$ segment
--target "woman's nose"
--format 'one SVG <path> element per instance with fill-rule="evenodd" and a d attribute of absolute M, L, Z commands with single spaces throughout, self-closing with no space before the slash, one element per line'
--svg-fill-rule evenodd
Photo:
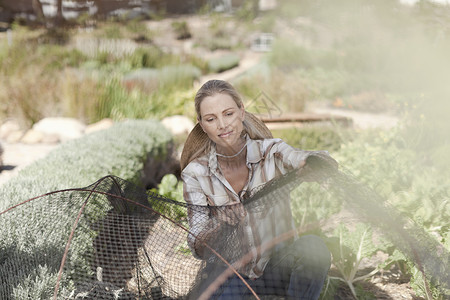
<path fill-rule="evenodd" d="M 225 128 L 226 126 L 223 118 L 218 118 L 217 121 L 217 125 L 219 129 Z"/>

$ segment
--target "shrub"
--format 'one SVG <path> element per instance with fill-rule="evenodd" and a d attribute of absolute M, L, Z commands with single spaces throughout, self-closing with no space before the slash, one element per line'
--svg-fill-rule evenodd
<path fill-rule="evenodd" d="M 269 62 L 272 66 L 284 69 L 288 69 L 303 68 L 308 69 L 316 67 L 322 67 L 326 69 L 336 69 L 339 65 L 339 60 L 337 54 L 333 51 L 317 49 L 308 49 L 290 40 L 284 39 L 279 39 L 274 41 L 272 51 L 269 55 Z"/>
<path fill-rule="evenodd" d="M 45 158 L 37 161 L 19 172 L 18 176 L 9 181 L 0 187 L 2 198 L 0 205 L 0 210 L 37 195 L 60 189 L 85 186 L 106 175 L 114 175 L 142 186 L 142 172 L 147 156 L 159 157 L 163 160 L 166 153 L 167 144 L 172 140 L 170 133 L 156 121 L 150 120 L 131 120 L 118 123 L 111 128 L 107 130 L 90 134 L 76 140 L 69 141 L 61 145 L 53 151 Z"/>
<path fill-rule="evenodd" d="M 153 47 L 141 47 L 136 49 L 128 58 L 124 58 L 130 62 L 132 68 L 155 68 L 159 67 L 164 56 L 166 56 L 162 51 L 162 50 L 156 47 L 152 46 Z"/>
<path fill-rule="evenodd" d="M 189 64 L 183 64 L 179 65 L 172 65 L 164 66 L 160 71 L 159 81 L 162 88 L 173 88 L 178 89 L 189 88 L 193 86 L 194 81 L 198 79 L 201 75 L 201 71 L 197 68 Z"/>
<path fill-rule="evenodd" d="M 141 120 L 119 123 L 107 130 L 86 135 L 82 138 L 64 143 L 44 158 L 21 170 L 17 176 L 0 187 L 1 194 L 0 211 L 31 198 L 45 193 L 62 189 L 83 187 L 108 174 L 116 175 L 144 187 L 143 170 L 148 158 L 161 162 L 168 157 L 168 146 L 172 137 L 165 128 L 156 121 Z M 39 198 L 0 215 L 0 276 L 2 280 L 3 293 L 18 299 L 26 295 L 33 299 L 48 299 L 52 297 L 61 258 L 70 232 L 83 200 L 73 193 L 63 198 L 70 201 L 60 201 L 57 194 L 43 198 Z M 69 291 L 74 289 L 77 274 L 93 275 L 91 269 L 89 258 L 93 251 L 92 245 L 96 234 L 92 228 L 92 224 L 87 224 L 81 219 L 70 247 L 59 292 L 60 296 L 67 299 Z M 91 221 L 101 219 L 110 207 L 94 195 L 82 214 L 88 214 Z M 11 275 L 13 269 L 16 273 Z"/>
<path fill-rule="evenodd" d="M 189 27 L 186 21 L 176 21 L 171 24 L 171 25 L 174 31 L 175 31 L 176 37 L 178 40 L 182 40 L 191 38 L 192 35 L 191 35 Z"/>
<path fill-rule="evenodd" d="M 225 71 L 233 68 L 239 65 L 240 58 L 238 55 L 234 54 L 229 54 L 216 58 L 210 59 L 208 62 L 209 71 L 213 73 L 217 73 Z"/>
<path fill-rule="evenodd" d="M 273 135 L 282 139 L 291 145 L 297 148 L 305 150 L 326 150 L 330 152 L 330 153 L 339 150 L 342 142 L 342 139 L 339 134 L 335 129 L 322 127 L 307 127 L 303 128 L 299 128 L 279 129 L 272 130 Z"/>
<path fill-rule="evenodd" d="M 314 96 L 310 88 L 302 78 L 298 78 L 289 73 L 287 74 L 278 70 L 267 70 L 263 63 L 259 68 L 255 69 L 261 71 L 257 74 L 252 72 L 238 79 L 237 88 L 241 91 L 244 96 L 252 99 L 247 105 L 250 111 L 264 109 L 271 110 L 273 109 L 265 106 L 270 106 L 277 107 L 270 114 L 277 114 L 285 112 L 300 112 L 304 110 L 306 102 Z"/>

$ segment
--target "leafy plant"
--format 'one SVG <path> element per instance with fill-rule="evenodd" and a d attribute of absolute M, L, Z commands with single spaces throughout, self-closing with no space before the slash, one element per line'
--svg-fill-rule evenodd
<path fill-rule="evenodd" d="M 186 219 L 187 215 L 186 208 L 183 204 L 185 203 L 183 196 L 183 186 L 182 182 L 177 179 L 175 175 L 171 174 L 166 174 L 162 179 L 157 189 L 152 189 L 148 192 L 161 195 L 168 198 L 181 203 L 181 205 L 174 204 L 170 205 L 156 201 L 150 203 L 156 210 L 163 214 L 167 217 L 172 219 L 176 221 L 182 221 Z M 157 204 L 163 204 L 158 206 Z"/>
<path fill-rule="evenodd" d="M 403 273 L 410 276 L 410 284 L 411 286 L 419 297 L 422 297 L 428 300 L 442 300 L 447 299 L 446 296 L 450 295 L 450 291 L 443 292 L 443 291 L 435 286 L 429 279 L 424 276 L 423 270 L 420 270 L 416 264 L 405 256 L 404 254 L 397 250 L 394 250 L 393 254 L 389 256 L 388 260 L 386 261 L 386 265 L 388 266 L 394 263 L 399 266 Z"/>
<path fill-rule="evenodd" d="M 411 187 L 412 178 L 416 175 L 415 170 L 416 157 L 414 152 L 407 148 L 402 147 L 396 130 L 368 130 L 360 133 L 349 141 L 342 144 L 338 152 L 333 153 L 334 158 L 338 160 L 341 165 L 344 166 L 362 182 L 370 186 L 383 197 L 388 198 L 393 192 L 402 191 Z"/>
<path fill-rule="evenodd" d="M 161 195 L 180 202 L 184 202 L 183 193 L 183 187 L 182 182 L 178 181 L 178 180 L 175 175 L 171 174 L 166 174 L 162 179 L 160 184 L 158 185 L 158 189 L 153 190 Z"/>
<path fill-rule="evenodd" d="M 342 199 L 337 199 L 318 184 L 316 183 L 302 183 L 299 187 L 294 189 L 291 193 L 291 201 L 293 217 L 298 228 L 306 228 L 310 224 L 316 224 L 327 219 L 332 215 L 340 211 L 342 207 Z"/>
<path fill-rule="evenodd" d="M 210 72 L 217 73 L 225 71 L 235 67 L 239 65 L 240 58 L 238 55 L 234 54 L 228 54 L 230 55 L 226 55 L 212 59 L 211 58 L 208 62 L 208 67 Z"/>
<path fill-rule="evenodd" d="M 341 277 L 333 277 L 344 282 L 349 286 L 349 287 L 355 299 L 358 299 L 357 291 L 355 287 L 355 283 L 370 277 L 377 273 L 380 269 L 378 267 L 370 272 L 363 275 L 358 275 L 362 261 L 373 256 L 381 247 L 375 245 L 372 240 L 372 228 L 365 224 L 360 223 L 356 225 L 355 229 L 351 231 L 341 224 L 336 228 L 335 233 L 336 239 L 328 240 L 328 246 L 332 254 L 334 264 L 340 273 Z"/>
<path fill-rule="evenodd" d="M 336 129 L 323 127 L 306 127 L 304 128 L 274 129 L 272 132 L 274 136 L 282 139 L 288 143 L 288 144 L 300 149 L 307 150 L 326 150 L 331 153 L 339 150 L 340 146 L 343 141 L 340 135 Z"/>
<path fill-rule="evenodd" d="M 189 27 L 186 21 L 176 21 L 171 23 L 171 25 L 175 32 L 176 36 L 176 37 L 178 40 L 182 40 L 191 38 L 192 35 L 191 35 Z"/>

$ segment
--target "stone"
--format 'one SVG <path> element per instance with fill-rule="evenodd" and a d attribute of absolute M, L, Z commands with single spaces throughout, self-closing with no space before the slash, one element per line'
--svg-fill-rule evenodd
<path fill-rule="evenodd" d="M 25 133 L 21 139 L 21 142 L 27 144 L 34 144 L 39 143 L 43 140 L 44 136 L 44 135 L 42 132 L 34 130 L 35 129 L 30 129 Z"/>
<path fill-rule="evenodd" d="M 20 130 L 12 132 L 9 134 L 8 135 L 6 139 L 6 142 L 11 143 L 16 143 L 20 142 L 21 138 L 24 136 L 25 132 L 26 131 Z"/>
<path fill-rule="evenodd" d="M 85 134 L 87 134 L 98 131 L 107 129 L 113 126 L 114 123 L 113 120 L 109 119 L 110 118 L 107 118 L 103 119 L 98 122 L 91 124 L 86 127 Z"/>
<path fill-rule="evenodd" d="M 59 136 L 56 134 L 49 134 L 44 136 L 41 142 L 47 144 L 56 144 L 60 142 Z"/>
<path fill-rule="evenodd" d="M 192 121 L 192 120 L 185 116 L 179 115 L 173 115 L 175 116 L 170 116 L 165 118 L 161 121 L 164 126 L 174 135 L 187 134 L 193 129 L 195 125 Z"/>
<path fill-rule="evenodd" d="M 13 120 L 7 120 L 7 121 L 3 123 L 0 127 L 0 138 L 6 140 L 8 137 L 12 132 L 16 132 L 21 130 L 20 126 L 17 121 Z"/>
<path fill-rule="evenodd" d="M 3 166 L 3 153 L 4 151 L 2 146 L 0 143 L 0 171 L 2 170 Z"/>
<path fill-rule="evenodd" d="M 45 118 L 41 120 L 34 125 L 32 129 L 41 132 L 45 135 L 57 135 L 60 141 L 63 142 L 69 140 L 78 138 L 83 136 L 84 132 L 87 126 L 75 118 L 51 117 L 49 118 Z"/>

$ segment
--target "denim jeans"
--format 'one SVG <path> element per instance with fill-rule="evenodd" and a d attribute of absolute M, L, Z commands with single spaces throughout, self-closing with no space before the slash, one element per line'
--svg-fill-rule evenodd
<path fill-rule="evenodd" d="M 275 295 L 284 296 L 290 299 L 314 300 L 318 299 L 329 269 L 331 262 L 331 255 L 324 242 L 319 237 L 312 235 L 307 235 L 301 237 L 277 251 L 273 253 L 269 262 L 264 271 L 263 275 L 255 280 L 251 280 L 244 276 L 244 278 L 257 295 Z M 251 292 L 238 276 L 233 273 L 221 286 L 210 299 L 227 300 L 248 299 L 252 294 Z M 220 269 L 215 268 L 214 274 L 220 275 Z M 204 286 L 199 290 L 204 290 L 208 286 Z M 227 268 L 222 267 L 222 273 Z M 209 280 L 206 281 L 211 282 L 211 276 Z"/>

